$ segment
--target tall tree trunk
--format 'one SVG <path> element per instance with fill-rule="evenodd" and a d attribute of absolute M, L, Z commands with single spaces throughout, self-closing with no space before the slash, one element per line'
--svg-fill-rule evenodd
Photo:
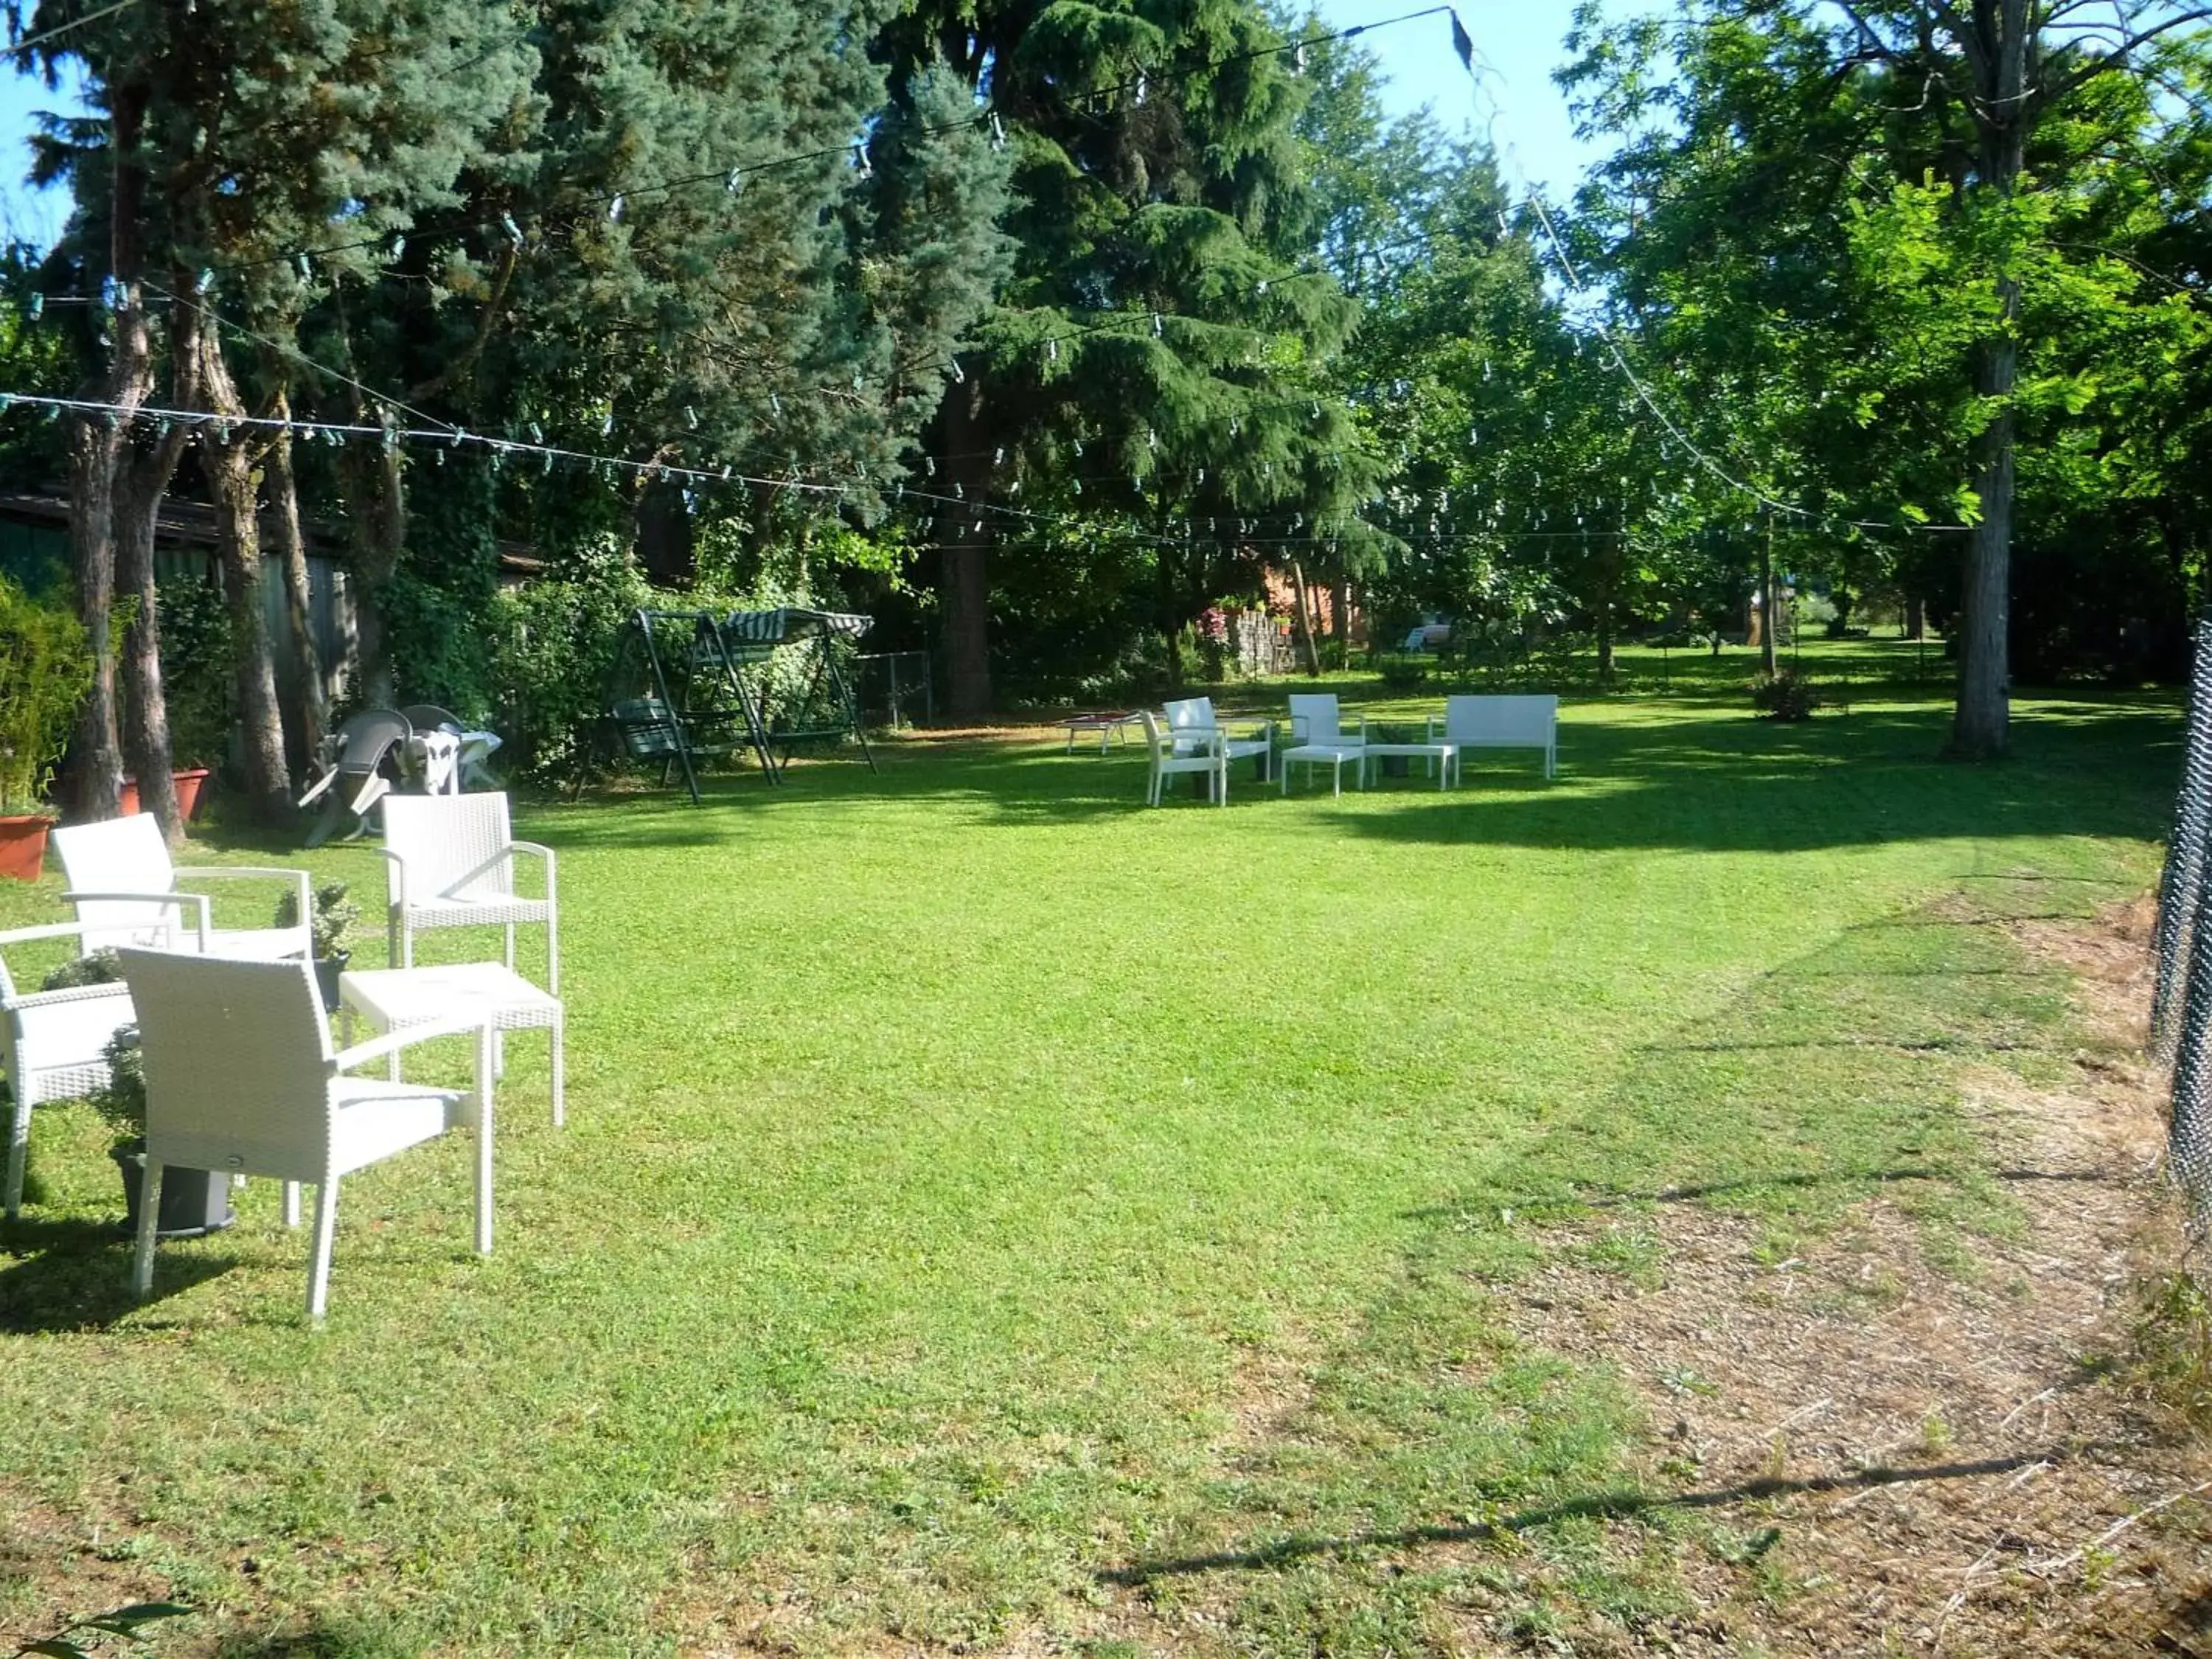
<path fill-rule="evenodd" d="M 1916 641 L 1923 637 L 1925 629 L 1923 602 L 1920 595 L 1908 595 L 1904 605 L 1901 637 Z"/>
<path fill-rule="evenodd" d="M 959 498 L 943 503 L 937 519 L 937 538 L 941 551 L 940 602 L 949 712 L 960 717 L 988 713 L 994 702 L 989 659 L 988 553 L 988 525 L 975 530 L 975 521 L 988 517 L 979 507 L 988 483 L 988 469 L 978 464 L 983 442 L 981 384 L 972 376 L 947 388 L 939 416 L 945 475 L 936 487 Z"/>
<path fill-rule="evenodd" d="M 2008 740 L 2008 607 L 2009 557 L 2014 497 L 2015 416 L 2013 400 L 2018 367 L 2015 325 L 2020 303 L 2020 284 L 2007 256 L 1996 276 L 1997 322 L 1974 352 L 1974 393 L 1994 410 L 1973 446 L 1980 518 L 1970 532 L 1966 556 L 1960 625 L 1960 680 L 1949 754 L 1970 760 L 2002 755 Z M 2028 0 L 1984 0 L 1975 10 L 1983 47 L 1979 54 L 1978 166 L 1973 194 L 2002 205 L 2015 194 L 2024 158 L 2027 64 L 2032 43 Z"/>
<path fill-rule="evenodd" d="M 125 704 L 123 726 L 128 762 L 136 777 L 141 808 L 154 816 L 172 847 L 182 844 L 185 828 L 174 787 L 173 751 L 161 667 L 155 554 L 155 525 L 160 506 L 189 437 L 181 428 L 161 435 L 149 452 L 131 451 L 118 469 L 112 502 L 118 596 L 130 610 L 130 622 L 124 633 L 121 665 Z"/>
<path fill-rule="evenodd" d="M 1765 536 L 1762 547 L 1759 592 L 1759 635 L 1762 672 L 1771 678 L 1777 671 L 1776 647 L 1778 624 L 1773 550 L 1774 527 L 1771 514 L 1767 518 Z"/>
<path fill-rule="evenodd" d="M 283 823 L 291 811 L 291 783 L 286 767 L 270 638 L 264 622 L 260 586 L 262 567 L 258 522 L 258 474 L 252 429 L 224 422 L 246 415 L 244 405 L 222 356 L 219 336 L 210 328 L 200 337 L 198 357 L 207 401 L 217 417 L 212 430 L 202 429 L 203 456 L 216 501 L 218 546 L 236 656 L 236 708 L 243 751 L 244 792 L 250 814 L 264 823 Z"/>
<path fill-rule="evenodd" d="M 1305 672 L 1310 677 L 1318 677 L 1321 672 L 1316 641 L 1310 589 L 1301 562 L 1294 560 L 1291 563 L 1297 624 L 1295 636 L 1302 650 Z"/>
<path fill-rule="evenodd" d="M 274 510 L 274 526 L 283 576 L 293 665 L 300 685 L 294 723 L 301 751 L 294 759 L 301 772 L 317 752 L 327 724 L 328 707 L 323 665 L 313 631 L 311 580 L 300 522 L 289 431 L 281 431 L 269 455 L 268 482 Z M 289 415 L 289 406 L 280 401 L 280 410 Z"/>
<path fill-rule="evenodd" d="M 1340 647 L 1340 665 L 1348 665 L 1351 642 L 1350 618 L 1351 605 L 1351 586 L 1348 576 L 1340 569 L 1335 576 L 1332 591 L 1331 637 Z"/>
<path fill-rule="evenodd" d="M 80 616 L 87 631 L 94 667 L 91 688 L 78 714 L 64 783 L 64 811 L 72 819 L 87 820 L 115 817 L 123 769 L 118 715 L 116 661 L 111 629 L 114 585 L 113 489 L 116 457 L 122 441 L 118 431 L 90 416 L 76 421 L 70 448 L 70 552 Z"/>
<path fill-rule="evenodd" d="M 115 520 L 117 476 L 131 441 L 131 410 L 143 404 L 153 382 L 152 343 L 142 287 L 141 215 L 146 180 L 138 148 L 149 92 L 142 80 L 118 78 L 110 89 L 109 156 L 112 176 L 109 233 L 109 270 L 118 287 L 120 303 L 113 316 L 112 355 L 106 374 L 93 377 L 85 392 L 89 399 L 114 406 L 113 411 L 75 417 L 70 438 L 70 556 L 80 616 L 87 630 L 94 663 L 94 684 L 80 712 L 63 788 L 68 815 L 81 821 L 115 817 L 123 769 L 112 612 L 115 596 Z"/>
<path fill-rule="evenodd" d="M 1597 598 L 1597 619 L 1596 635 L 1598 678 L 1601 686 L 1610 686 L 1613 682 L 1615 661 L 1615 632 L 1612 585 L 1608 582 L 1601 586 Z"/>

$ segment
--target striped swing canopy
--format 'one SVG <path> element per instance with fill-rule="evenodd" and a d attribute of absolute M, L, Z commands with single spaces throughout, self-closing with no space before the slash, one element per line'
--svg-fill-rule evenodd
<path fill-rule="evenodd" d="M 821 635 L 841 635 L 856 639 L 872 626 L 872 618 L 865 615 L 831 612 L 788 606 L 767 610 L 731 612 L 723 619 L 722 629 L 731 640 L 757 646 L 771 646 L 800 641 Z"/>

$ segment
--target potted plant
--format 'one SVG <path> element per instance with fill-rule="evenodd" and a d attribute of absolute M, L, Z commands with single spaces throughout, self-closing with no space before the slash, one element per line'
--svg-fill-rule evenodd
<path fill-rule="evenodd" d="M 145 1160 L 144 1128 L 146 1089 L 137 1027 L 130 1024 L 118 1030 L 102 1050 L 110 1072 L 107 1086 L 91 1097 L 92 1104 L 119 1134 L 110 1152 L 123 1182 L 126 1214 L 122 1226 L 126 1236 L 135 1234 L 139 1217 Z M 235 1219 L 229 1203 L 230 1180 L 227 1174 L 172 1166 L 164 1171 L 157 1218 L 157 1234 L 163 1238 L 195 1237 L 228 1227 Z M 115 951 L 103 949 L 58 968 L 46 978 L 44 988 L 51 990 L 118 981 L 121 976 Z"/>
<path fill-rule="evenodd" d="M 92 685 L 93 666 L 84 628 L 67 610 L 35 600 L 17 584 L 0 575 L 0 875 L 35 881 L 41 868 L 50 817 L 37 809 L 64 747 L 79 708 Z"/>
<path fill-rule="evenodd" d="M 335 1012 L 338 1005 L 338 980 L 349 961 L 351 930 L 361 914 L 359 904 L 349 900 L 348 884 L 334 881 L 318 889 L 313 893 L 309 922 L 316 975 L 326 1010 Z M 298 926 L 296 892 L 288 889 L 277 904 L 273 924 L 280 928 Z"/>

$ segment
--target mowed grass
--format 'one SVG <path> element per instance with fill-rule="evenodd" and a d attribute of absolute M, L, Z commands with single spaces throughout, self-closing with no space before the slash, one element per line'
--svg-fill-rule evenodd
<path fill-rule="evenodd" d="M 33 1159 L 45 1195 L 0 1246 L 0 1632 L 29 1634 L 74 1595 L 162 1591 L 208 1610 L 181 1643 L 239 1652 L 672 1652 L 752 1641 L 817 1651 L 1013 1643 L 1109 1651 L 1122 1638 L 1264 1652 L 1416 1650 L 1456 1591 L 1451 1576 L 1371 1571 L 1380 1540 L 1510 1515 L 1551 1538 L 1578 1595 L 1626 1619 L 1670 1593 L 1590 1562 L 1575 1519 L 1536 1513 L 1607 1486 L 1638 1425 L 1610 1376 L 1516 1346 L 1484 1319 L 1484 1280 L 1540 1266 L 1525 1221 L 1591 1199 L 1696 1184 L 1769 1218 L 1778 1246 L 1887 1173 L 1914 1171 L 1930 1229 L 2008 1224 L 1951 1084 L 1968 1061 L 2027 1065 L 2063 1031 L 2066 985 L 1944 904 L 2081 914 L 2148 885 L 2179 752 L 2170 701 L 2094 696 L 2023 702 L 2014 762 L 1970 769 L 1936 762 L 1946 712 L 1922 693 L 1861 687 L 1850 712 L 1790 729 L 1751 720 L 1737 696 L 1571 702 L 1553 784 L 1523 756 L 1471 760 L 1464 789 L 1278 795 L 1240 770 L 1231 807 L 1140 808 L 1141 765 L 1033 737 L 888 743 L 880 776 L 846 762 L 800 767 L 781 792 L 730 777 L 696 810 L 675 792 L 523 804 L 520 830 L 560 850 L 570 1122 L 550 1127 L 543 1037 L 515 1036 L 500 1107 L 498 1251 L 473 1258 L 465 1136 L 348 1178 L 326 1326 L 302 1322 L 307 1236 L 278 1228 L 273 1186 L 254 1182 L 230 1233 L 161 1250 L 155 1300 L 131 1306 L 103 1127 L 82 1107 L 40 1109 Z M 379 860 L 356 847 L 307 860 L 380 896 Z M 52 879 L 0 895 L 0 926 L 48 917 Z M 428 936 L 427 960 L 485 955 L 496 937 Z M 1156 1628 L 1205 1585 L 1225 1620 Z M 268 862 L 271 849 L 212 838 L 204 855 Z"/>

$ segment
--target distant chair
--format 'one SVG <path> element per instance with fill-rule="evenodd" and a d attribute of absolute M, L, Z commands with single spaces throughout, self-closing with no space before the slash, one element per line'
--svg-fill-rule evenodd
<path fill-rule="evenodd" d="M 549 993 L 559 994 L 556 856 L 550 848 L 511 837 L 508 797 L 501 792 L 463 795 L 390 795 L 384 801 L 390 959 L 393 967 L 412 966 L 415 933 L 435 928 L 494 925 L 506 927 L 506 966 L 514 967 L 517 924 L 544 924 L 547 933 Z M 544 896 L 534 898 L 516 892 L 514 865 L 518 855 L 538 859 L 544 872 Z"/>
<path fill-rule="evenodd" d="M 143 813 L 57 830 L 52 835 L 69 884 L 61 897 L 75 905 L 82 953 L 109 946 L 138 945 L 262 960 L 307 956 L 311 949 L 309 873 L 295 868 L 224 866 L 175 866 L 155 817 Z M 195 880 L 252 878 L 293 883 L 300 921 L 295 927 L 217 930 L 213 926 L 208 896 L 179 890 L 180 877 Z"/>
<path fill-rule="evenodd" d="M 1164 705 L 1170 735 L 1179 754 L 1200 753 L 1209 741 L 1218 743 L 1225 763 L 1248 757 L 1259 757 L 1262 779 L 1269 775 L 1273 743 L 1273 725 L 1268 721 L 1244 722 L 1244 735 L 1232 735 L 1217 716 L 1209 696 L 1170 701 Z"/>
<path fill-rule="evenodd" d="M 1168 729 L 1163 728 L 1158 716 L 1148 709 L 1140 711 L 1149 766 L 1146 798 L 1149 806 L 1161 805 L 1164 780 L 1171 775 L 1204 775 L 1207 779 L 1208 799 L 1217 805 L 1226 805 L 1228 790 L 1227 760 L 1220 734 L 1215 731 L 1202 739 L 1194 738 L 1188 747 Z"/>
<path fill-rule="evenodd" d="M 20 1211 L 33 1107 L 53 1100 L 85 1097 L 106 1089 L 110 1079 L 103 1050 L 118 1029 L 133 1022 L 133 1012 L 126 985 L 111 982 L 47 991 L 19 989 L 0 959 L 0 1060 L 12 1099 L 11 1125 L 5 1171 L 4 1210 L 11 1220 Z M 59 923 L 0 933 L 0 947 L 76 935 L 77 924 Z"/>
<path fill-rule="evenodd" d="M 238 962 L 129 949 L 119 953 L 137 1018 L 146 1085 L 146 1156 L 132 1281 L 137 1296 L 150 1294 L 162 1170 L 167 1165 L 276 1178 L 285 1182 L 285 1220 L 297 1224 L 299 1183 L 319 1188 L 307 1294 L 307 1316 L 319 1321 L 325 1312 L 339 1178 L 468 1121 L 477 1132 L 476 1249 L 491 1250 L 493 1036 L 488 1015 L 477 1014 L 432 1025 L 415 1025 L 334 1053 L 313 969 L 308 963 Z M 421 1040 L 467 1032 L 477 1037 L 474 1094 L 346 1075 L 350 1069 Z"/>
<path fill-rule="evenodd" d="M 309 831 L 307 844 L 311 848 L 321 845 L 337 828 L 342 817 L 349 811 L 354 819 L 353 836 L 366 832 L 368 815 L 392 787 L 392 778 L 386 774 L 387 760 L 396 769 L 414 729 L 405 715 L 392 710 L 363 710 L 348 718 L 340 730 L 325 737 L 319 759 L 319 773 L 296 804 L 303 809 L 323 799 L 325 809 Z"/>
<path fill-rule="evenodd" d="M 1351 761 L 1364 788 L 1364 755 L 1366 740 L 1365 717 L 1357 715 L 1358 730 L 1350 733 L 1344 731 L 1338 697 L 1334 694 L 1293 694 L 1289 696 L 1291 743 L 1279 757 L 1282 767 L 1281 792 L 1287 794 L 1291 763 L 1304 763 L 1310 769 L 1325 763 L 1333 768 L 1333 793 L 1340 796 L 1341 766 Z"/>

